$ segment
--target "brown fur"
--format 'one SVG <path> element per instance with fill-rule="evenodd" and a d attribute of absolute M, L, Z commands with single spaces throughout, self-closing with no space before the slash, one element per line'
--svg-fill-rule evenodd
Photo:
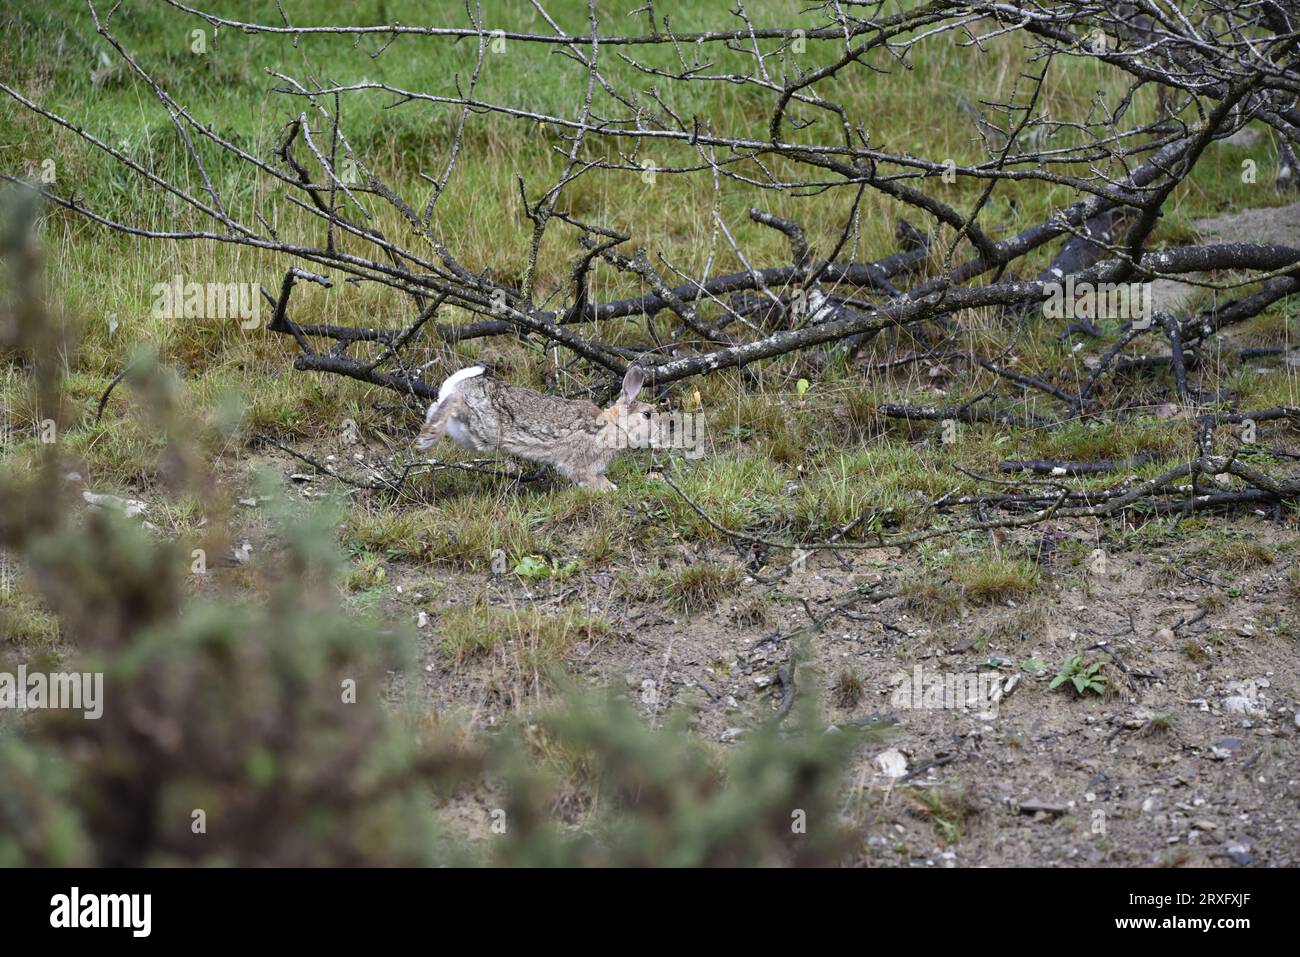
<path fill-rule="evenodd" d="M 528 461 L 551 466 L 580 487 L 608 490 L 616 488 L 604 474 L 627 440 L 628 417 L 648 416 L 653 407 L 636 399 L 645 375 L 635 365 L 628 369 L 620 396 L 614 404 L 603 411 L 591 402 L 558 398 L 493 380 L 481 375 L 460 381 L 443 400 L 431 406 L 415 445 L 417 449 L 429 449 L 442 434 L 449 434 L 461 447 L 477 451 L 502 452 Z"/>

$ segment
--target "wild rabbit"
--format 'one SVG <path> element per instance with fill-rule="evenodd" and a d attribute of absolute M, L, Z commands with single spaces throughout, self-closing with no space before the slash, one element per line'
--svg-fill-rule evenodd
<path fill-rule="evenodd" d="M 620 449 L 656 446 L 656 424 L 651 405 L 636 400 L 645 378 L 642 368 L 629 366 L 616 403 L 603 410 L 589 401 L 562 399 L 487 378 L 484 367 L 476 366 L 458 371 L 446 379 L 439 390 L 438 400 L 429 407 L 424 424 L 414 444 L 417 450 L 428 450 L 444 432 L 460 447 L 472 451 L 502 452 L 528 461 L 551 466 L 580 487 L 612 491 L 616 487 L 604 474 Z"/>

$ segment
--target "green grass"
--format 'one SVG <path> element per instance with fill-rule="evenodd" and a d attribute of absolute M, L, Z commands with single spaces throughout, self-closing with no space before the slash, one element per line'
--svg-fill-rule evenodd
<path fill-rule="evenodd" d="M 1041 577 L 1038 566 L 1031 562 L 997 557 L 991 560 L 977 561 L 963 561 L 954 567 L 954 579 L 960 583 L 968 600 L 977 605 L 999 604 L 1014 600 L 1022 600 L 1038 589 Z"/>
<path fill-rule="evenodd" d="M 33 651 L 50 650 L 57 644 L 60 634 L 60 628 L 56 617 L 35 597 L 20 585 L 5 577 L 4 566 L 0 564 L 0 652 L 9 642 Z"/>
<path fill-rule="evenodd" d="M 568 606 L 551 615 L 532 605 L 515 608 L 500 608 L 483 605 L 474 605 L 445 612 L 436 625 L 441 650 L 457 664 L 499 652 L 525 672 L 561 665 L 573 646 L 582 641 L 596 642 L 612 635 L 611 625 L 603 619 L 589 615 L 574 606 Z"/>
<path fill-rule="evenodd" d="M 932 623 L 952 620 L 959 616 L 963 605 L 985 606 L 1025 601 L 1039 589 L 1042 577 L 1038 566 L 1031 561 L 1010 558 L 998 553 L 986 553 L 975 556 L 943 556 L 930 568 L 924 568 L 907 577 L 900 588 L 905 607 L 911 612 Z M 1017 619 L 1018 623 L 1005 625 L 995 636 L 1007 637 L 1033 631 L 1041 622 L 1038 611 L 1029 610 Z"/>
<path fill-rule="evenodd" d="M 948 581 L 935 580 L 931 575 L 923 573 L 908 577 L 900 589 L 905 608 L 911 613 L 933 623 L 955 619 L 960 613 L 962 605 L 962 595 L 959 587 Z"/>
<path fill-rule="evenodd" d="M 687 614 L 711 608 L 724 598 L 736 592 L 741 576 L 736 567 L 698 561 L 655 576 L 656 587 L 661 590 L 670 606 Z"/>
<path fill-rule="evenodd" d="M 845 668 L 837 674 L 832 689 L 832 700 L 836 706 L 842 709 L 852 709 L 859 704 L 865 693 L 865 686 L 861 677 L 853 669 Z"/>
<path fill-rule="evenodd" d="M 468 569 L 489 569 L 493 563 L 494 552 L 503 552 L 509 568 L 524 556 L 540 551 L 539 545 L 529 526 L 528 516 L 521 504 L 503 496 L 498 513 L 485 510 L 484 503 L 473 496 L 461 496 L 438 508 L 379 508 L 353 509 L 347 533 L 358 546 L 381 553 L 392 559 L 426 562 L 445 562 Z"/>
<path fill-rule="evenodd" d="M 973 800 L 963 788 L 913 787 L 904 792 L 911 812 L 930 822 L 936 834 L 947 845 L 959 840 L 965 832 L 969 818 L 974 812 Z"/>
<path fill-rule="evenodd" d="M 1089 459 L 1187 455 L 1195 428 L 1182 418 L 1137 418 L 1119 424 L 1075 423 L 1016 434 L 995 426 L 962 426 L 954 446 L 942 446 L 933 425 L 886 420 L 876 411 L 883 401 L 959 404 L 998 383 L 992 374 L 959 361 L 866 374 L 836 352 L 817 358 L 789 357 L 696 379 L 671 390 L 666 404 L 706 413 L 708 456 L 698 461 L 672 460 L 672 474 L 685 493 L 723 527 L 792 541 L 821 539 L 856 521 L 850 541 L 933 523 L 930 503 L 946 494 L 974 492 L 976 482 L 953 467 L 992 475 L 1007 458 Z M 166 243 L 121 236 L 55 208 L 41 226 L 53 298 L 83 334 L 65 360 L 70 407 L 61 439 L 82 462 L 88 486 L 166 501 L 165 439 L 127 383 L 118 387 L 97 426 L 91 421 L 100 393 L 142 345 L 183 378 L 182 410 L 213 433 L 203 452 L 235 489 L 245 486 L 262 434 L 294 444 L 354 474 L 353 453 L 403 460 L 419 413 L 394 394 L 344 378 L 292 372 L 293 343 L 231 321 L 153 319 L 152 286 L 171 277 L 261 283 L 274 290 L 290 262 L 279 256 L 208 241 Z M 394 499 L 356 495 L 340 535 L 361 558 L 353 571 L 358 591 L 391 560 L 486 571 L 499 551 L 511 565 L 533 553 L 601 569 L 684 541 L 719 545 L 728 538 L 646 469 L 664 459 L 639 452 L 614 464 L 618 493 L 592 496 L 558 481 L 529 487 L 457 471 L 418 476 Z M 190 51 L 191 18 L 158 4 L 124 6 L 111 25 L 123 43 L 198 119 L 257 156 L 270 156 L 301 102 L 275 93 L 267 69 L 451 94 L 472 68 L 475 44 L 405 37 L 374 57 L 387 38 L 283 38 L 222 31 L 219 45 L 201 56 Z M 164 109 L 95 32 L 81 0 L 10 3 L 1 15 L 0 73 L 19 90 L 192 191 L 202 184 Z M 618 171 L 595 169 L 566 188 L 562 207 L 575 216 L 622 229 L 688 274 L 742 268 L 727 244 L 715 242 L 714 207 L 754 265 L 785 262 L 786 239 L 746 215 L 753 204 L 801 222 L 817 251 L 835 245 L 852 199 L 846 194 L 757 193 L 707 171 L 648 183 Z M 823 91 L 873 121 L 872 138 L 923 155 L 975 160 L 969 126 L 953 102 L 1004 99 L 1021 53 L 1015 40 L 999 37 L 983 53 L 949 44 L 923 44 L 909 52 L 909 70 L 847 70 Z M 505 116 L 475 116 L 467 126 L 463 153 L 433 223 L 459 261 L 508 282 L 522 281 L 529 245 L 515 175 L 532 198 L 561 170 L 556 137 Z M 0 168 L 15 174 L 54 159 L 59 190 L 73 188 L 92 209 L 146 228 L 206 226 L 154 188 L 139 184 L 94 149 L 7 99 L 0 116 Z M 448 159 L 456 111 L 370 92 L 344 97 L 343 130 L 363 160 L 419 209 Z M 549 113 L 570 114 L 586 86 L 585 72 L 539 45 L 511 44 L 486 60 L 476 96 Z M 1217 145 L 1165 210 L 1160 238 L 1190 239 L 1198 217 L 1281 200 L 1237 176 L 1249 148 Z M 1012 349 L 1004 365 L 1057 370 L 1064 388 L 1075 386 L 1105 341 L 1090 341 L 1080 354 L 1056 339 L 1057 328 L 1033 315 L 1014 331 L 992 313 L 959 316 L 973 350 Z M 274 209 L 281 238 L 321 243 L 319 222 L 284 201 L 281 187 L 199 140 L 204 165 L 237 218 Z M 294 315 L 321 322 L 396 326 L 411 318 L 412 304 L 384 287 L 338 283 L 330 290 L 303 283 L 294 294 Z M 513 382 L 549 388 L 555 357 L 532 343 L 501 339 L 416 347 L 412 358 L 436 370 L 486 360 Z M 752 86 L 686 84 L 672 102 L 682 115 L 705 114 L 737 134 L 764 136 L 771 97 Z M 1018 601 L 1038 588 L 1036 568 L 1009 560 L 949 569 L 958 604 Z M 1058 118 L 1086 112 L 1098 90 L 1116 98 L 1121 81 L 1092 62 L 1060 60 L 1039 106 Z M 287 4 L 295 22 L 427 22 L 430 10 L 415 0 L 365 0 L 342 8 L 312 1 Z M 999 186 L 988 206 L 989 232 L 999 236 L 1041 219 L 1069 196 L 1057 187 L 1033 186 L 1017 192 L 1014 210 Z M 870 190 L 863 197 L 856 258 L 892 253 L 894 225 L 916 212 Z M 41 419 L 20 369 L 0 370 L 0 409 L 24 431 L 10 454 L 21 464 L 40 451 L 30 433 Z M 1256 407 L 1297 401 L 1296 379 L 1277 369 L 1214 381 Z M 564 287 L 575 248 L 573 230 L 558 223 L 542 244 L 536 283 L 539 300 Z M 726 8 L 678 1 L 655 4 L 681 30 L 736 26 Z M 868 362 L 935 345 L 940 333 L 930 326 L 887 331 L 870 344 Z M 1291 342 L 1294 307 L 1282 303 L 1242 329 L 1249 345 Z M 669 600 L 684 609 L 716 601 L 730 585 L 686 568 Z M 601 70 L 650 109 L 646 76 L 610 55 Z M 1160 400 L 1168 376 L 1143 373 L 1103 401 Z M 600 299 L 642 292 L 639 280 L 602 266 L 595 274 Z M 542 26 L 525 0 L 501 0 L 488 13 L 493 23 Z M 751 0 L 745 8 L 757 24 L 803 16 L 778 0 Z M 949 616 L 953 597 L 914 582 L 908 603 Z M 403 242 L 412 240 L 408 224 L 385 204 L 374 204 L 374 226 Z M 564 0 L 547 6 L 565 30 L 585 30 L 586 4 Z M 1038 395 L 1003 386 L 1006 405 L 1032 415 L 1054 408 Z M 614 343 L 645 336 L 642 319 L 608 322 L 600 334 Z M 972 206 L 982 186 L 959 179 L 941 197 L 959 210 Z M 689 148 L 650 144 L 648 157 L 661 166 L 698 158 Z M 811 42 L 799 65 L 811 68 L 837 55 L 838 44 Z M 222 8 L 232 16 L 265 19 L 275 12 L 263 4 L 236 2 Z M 667 47 L 637 51 L 641 63 L 670 69 L 677 55 Z M 716 47 L 716 70 L 748 69 L 749 59 Z M 1154 98 L 1143 88 L 1133 97 L 1133 121 L 1149 116 Z M 1016 264 L 1026 275 L 1043 266 L 1052 248 Z M 202 509 L 177 507 L 177 527 L 194 525 Z M 448 4 L 437 19 L 459 25 L 464 11 Z M 231 429 L 218 428 L 233 399 L 240 406 Z M 466 457 L 443 442 L 435 455 L 451 462 Z M 1082 489 L 1110 485 L 1114 475 L 1080 480 Z M 1166 467 L 1158 462 L 1133 470 L 1144 478 Z M 606 27 L 630 31 L 632 22 L 613 17 Z M 576 369 L 564 388 L 586 382 Z"/>
<path fill-rule="evenodd" d="M 1209 551 L 1209 556 L 1213 558 L 1220 567 L 1235 571 L 1247 571 L 1273 564 L 1276 556 L 1275 551 L 1270 547 L 1247 538 L 1233 538 L 1214 545 Z"/>

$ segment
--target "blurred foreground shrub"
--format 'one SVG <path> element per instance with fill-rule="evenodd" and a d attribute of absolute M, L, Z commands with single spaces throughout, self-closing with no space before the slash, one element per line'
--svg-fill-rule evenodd
<path fill-rule="evenodd" d="M 564 695 L 549 711 L 490 735 L 449 734 L 421 701 L 390 701 L 408 665 L 409 637 L 385 623 L 342 611 L 334 508 L 291 504 L 277 492 L 271 543 L 258 554 L 257 584 L 195 594 L 188 584 L 193 552 L 127 515 L 88 507 L 78 493 L 76 469 L 57 442 L 0 458 L 0 557 L 15 567 L 58 620 L 58 649 L 45 661 L 0 633 L 0 672 L 15 673 L 20 658 L 29 670 L 103 673 L 102 716 L 92 720 L 76 709 L 0 713 L 0 865 L 697 865 L 834 863 L 849 847 L 836 807 L 851 735 L 824 733 L 809 702 L 796 709 L 799 730 L 760 729 L 729 751 L 699 741 L 676 715 L 652 731 L 625 701 Z M 60 433 L 85 427 L 85 411 L 69 410 L 60 389 L 67 351 L 65 328 L 47 313 L 31 271 L 37 259 L 34 241 L 9 224 L 4 237 L 7 277 L 0 320 L 6 339 L 0 359 L 25 377 L 32 406 L 57 422 Z M 190 417 L 178 378 L 142 360 L 125 384 L 164 444 L 159 472 L 170 480 L 150 495 L 188 495 L 204 504 L 210 556 L 228 551 L 227 509 L 214 489 L 195 439 L 212 425 Z M 472 842 L 440 810 L 460 800 L 491 807 L 491 838 Z M 406 686 L 422 688 L 418 670 Z"/>

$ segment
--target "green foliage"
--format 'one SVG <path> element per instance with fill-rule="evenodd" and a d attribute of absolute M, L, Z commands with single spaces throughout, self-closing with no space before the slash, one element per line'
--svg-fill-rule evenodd
<path fill-rule="evenodd" d="M 188 557 L 153 539 L 129 519 L 94 512 L 83 525 L 56 528 L 27 542 L 22 556 L 36 567 L 74 648 L 64 668 L 104 672 L 103 717 L 88 721 L 79 712 L 41 711 L 18 733 L 0 738 L 0 863 L 14 865 L 425 865 L 438 863 L 679 865 L 834 862 L 849 845 L 836 805 L 851 741 L 847 735 L 826 735 L 809 719 L 806 733 L 761 729 L 725 756 L 688 734 L 681 719 L 656 732 L 625 702 L 579 698 L 555 704 L 537 725 L 513 725 L 491 745 L 418 733 L 418 703 L 396 713 L 384 705 L 388 672 L 408 669 L 402 635 L 382 623 L 340 613 L 338 578 L 342 566 L 330 537 L 338 512 L 279 501 L 269 504 L 275 520 L 274 577 L 258 602 L 190 598 L 177 571 Z M 505 833 L 478 857 L 440 827 L 430 804 L 467 782 L 504 789 Z M 575 835 L 552 818 L 556 792 L 529 737 L 538 732 L 580 769 L 586 804 L 602 809 Z"/>
<path fill-rule="evenodd" d="M 1107 679 L 1102 673 L 1104 666 L 1101 662 L 1086 663 L 1083 656 L 1076 655 L 1067 658 L 1049 684 L 1049 689 L 1054 690 L 1068 682 L 1074 689 L 1077 695 L 1082 696 L 1089 691 L 1099 695 L 1106 691 Z"/>
<path fill-rule="evenodd" d="M 562 580 L 573 574 L 578 568 L 577 560 L 560 561 L 556 559 L 538 555 L 529 555 L 520 559 L 516 564 L 514 570 L 515 574 L 523 578 L 530 580 L 548 579 L 552 578 Z"/>
<path fill-rule="evenodd" d="M 415 733 L 414 706 L 394 712 L 384 705 L 387 672 L 408 668 L 401 635 L 380 623 L 340 613 L 335 575 L 341 566 L 326 533 L 335 518 L 276 503 L 279 576 L 259 602 L 187 599 L 178 576 L 165 571 L 183 559 L 123 518 L 104 517 L 33 540 L 27 556 L 38 556 L 47 581 L 60 582 L 45 595 L 68 624 L 75 649 L 65 667 L 104 672 L 104 714 L 94 721 L 74 712 L 40 711 L 20 734 L 0 738 L 0 863 L 15 865 L 426 865 L 440 863 L 670 865 L 833 864 L 849 845 L 837 811 L 842 769 L 852 743 L 848 735 L 825 735 L 811 719 L 805 733 L 761 729 L 726 754 L 690 735 L 678 717 L 656 732 L 627 703 L 612 699 L 565 698 L 535 723 L 514 724 L 491 745 Z M 502 789 L 506 831 L 477 857 L 439 825 L 430 804 L 468 782 Z M 549 777 L 531 737 L 540 733 L 577 768 L 586 803 L 601 809 L 576 835 L 553 818 L 557 784 Z"/>
<path fill-rule="evenodd" d="M 544 810 L 554 795 L 539 783 L 517 736 L 502 744 L 509 798 L 505 806 L 509 839 L 496 844 L 495 863 L 512 865 L 619 866 L 676 866 L 824 865 L 837 862 L 851 847 L 851 833 L 839 815 L 843 766 L 856 742 L 852 733 L 826 734 L 821 725 L 808 720 L 789 733 L 772 724 L 753 731 L 742 745 L 722 755 L 687 731 L 685 714 L 674 715 L 662 731 L 651 731 L 630 705 L 616 697 L 575 697 L 542 718 L 536 731 L 584 769 L 598 813 L 583 836 L 566 837 L 548 821 Z"/>
<path fill-rule="evenodd" d="M 722 598 L 735 592 L 741 576 L 737 568 L 711 563 L 697 562 L 662 573 L 655 578 L 655 585 L 661 590 L 671 607 L 683 612 L 688 613 L 710 608 L 717 604 Z"/>

